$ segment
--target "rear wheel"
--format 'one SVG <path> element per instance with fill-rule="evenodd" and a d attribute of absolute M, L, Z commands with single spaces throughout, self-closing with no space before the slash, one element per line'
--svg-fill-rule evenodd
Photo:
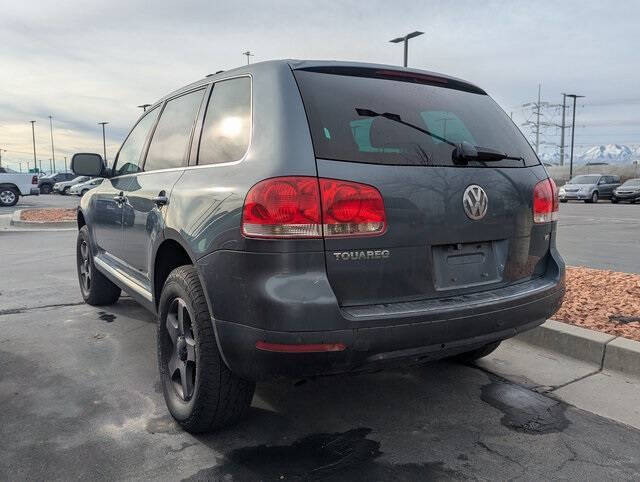
<path fill-rule="evenodd" d="M 40 192 L 43 194 L 50 194 L 52 191 L 52 185 L 47 183 L 45 183 L 40 186 Z"/>
<path fill-rule="evenodd" d="M 186 431 L 194 433 L 210 431 L 231 425 L 239 420 L 250 406 L 256 384 L 240 378 L 229 370 L 219 353 L 210 315 L 201 284 L 193 266 L 181 266 L 172 271 L 165 282 L 160 299 L 157 332 L 158 362 L 164 397 L 171 415 Z"/>
<path fill-rule="evenodd" d="M 92 255 L 88 226 L 83 226 L 78 233 L 77 242 L 77 268 L 80 287 L 84 301 L 88 304 L 97 306 L 114 304 L 118 299 L 121 293 L 121 289 L 113 283 L 95 268 Z"/>
<path fill-rule="evenodd" d="M 590 198 L 591 199 L 585 200 L 585 203 L 597 203 L 599 199 L 599 196 L 597 191 L 594 191 Z"/>
<path fill-rule="evenodd" d="M 19 193 L 16 188 L 10 187 L 4 187 L 0 189 L 0 205 L 6 207 L 14 206 L 18 201 L 19 197 Z"/>
<path fill-rule="evenodd" d="M 466 363 L 475 361 L 488 355 L 497 349 L 501 342 L 502 341 L 498 341 L 483 346 L 471 351 L 462 353 L 455 356 L 455 359 L 462 362 L 466 362 Z"/>
<path fill-rule="evenodd" d="M 562 203 L 566 203 L 569 201 L 565 199 L 561 199 L 560 202 Z"/>
<path fill-rule="evenodd" d="M 80 194 L 80 197 L 84 196 L 88 191 L 88 189 L 83 189 Z"/>

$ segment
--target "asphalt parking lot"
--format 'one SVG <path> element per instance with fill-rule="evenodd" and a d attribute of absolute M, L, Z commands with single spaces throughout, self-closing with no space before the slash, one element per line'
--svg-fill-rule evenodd
<path fill-rule="evenodd" d="M 259 384 L 248 419 L 232 429 L 209 435 L 193 436 L 180 430 L 168 415 L 159 388 L 155 359 L 154 318 L 125 296 L 113 307 L 95 308 L 81 303 L 75 271 L 75 230 L 66 231 L 0 232 L 0 428 L 0 480 L 56 479 L 191 479 L 279 480 L 316 479 L 343 480 L 517 479 L 636 480 L 640 471 L 640 430 L 607 418 L 597 409 L 582 409 L 539 392 L 540 381 L 530 379 L 524 367 L 529 365 L 549 379 L 544 385 L 564 386 L 583 377 L 587 369 L 548 353 L 531 353 L 516 344 L 509 344 L 475 367 L 444 361 L 412 369 L 353 376 L 330 377 L 303 383 L 283 382 Z M 603 203 L 595 206 L 576 204 L 563 205 L 559 246 L 571 265 L 582 259 L 598 265 L 600 249 L 610 249 L 607 262 L 621 268 L 640 269 L 625 252 L 639 246 L 640 206 L 613 206 Z M 617 232 L 627 234 L 629 243 L 612 246 L 610 241 Z M 69 202 L 70 198 L 42 196 L 35 201 Z M 603 223 L 602 235 L 587 236 L 593 225 Z"/>

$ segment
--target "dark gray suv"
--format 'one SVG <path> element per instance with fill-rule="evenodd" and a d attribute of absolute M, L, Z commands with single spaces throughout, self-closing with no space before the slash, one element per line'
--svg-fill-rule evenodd
<path fill-rule="evenodd" d="M 564 294 L 564 264 L 556 249 L 557 188 L 516 126 L 482 89 L 467 82 L 440 74 L 382 65 L 311 61 L 270 61 L 206 77 L 163 98 L 144 113 L 125 140 L 112 166 L 105 166 L 98 154 L 75 154 L 72 166 L 77 175 L 102 176 L 106 180 L 82 198 L 78 213 L 77 263 L 82 295 L 87 303 L 97 305 L 116 303 L 122 289 L 158 316 L 157 351 L 164 396 L 171 414 L 187 431 L 213 430 L 236 421 L 251 403 L 255 382 L 280 377 L 301 378 L 419 363 L 452 356 L 471 361 L 492 352 L 502 340 L 539 325 L 559 308 Z"/>

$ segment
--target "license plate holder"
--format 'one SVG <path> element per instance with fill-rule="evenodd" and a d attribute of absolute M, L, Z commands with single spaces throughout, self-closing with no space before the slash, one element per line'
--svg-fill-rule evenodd
<path fill-rule="evenodd" d="M 462 243 L 436 246 L 432 246 L 432 254 L 434 273 L 434 283 L 436 290 L 445 290 L 462 289 L 487 284 L 495 283 L 501 280 L 501 271 L 494 241 L 486 242 Z"/>

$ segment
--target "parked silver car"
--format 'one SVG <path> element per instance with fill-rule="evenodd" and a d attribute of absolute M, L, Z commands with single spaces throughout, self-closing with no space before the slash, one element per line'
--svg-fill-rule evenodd
<path fill-rule="evenodd" d="M 90 190 L 98 186 L 102 183 L 103 179 L 101 178 L 94 178 L 87 181 L 80 183 L 74 185 L 69 188 L 68 194 L 73 195 L 83 196 L 85 194 Z"/>
<path fill-rule="evenodd" d="M 53 192 L 65 195 L 69 193 L 69 189 L 74 185 L 85 182 L 90 180 L 90 177 L 86 176 L 78 176 L 71 180 L 62 182 L 58 182 L 53 185 Z"/>
<path fill-rule="evenodd" d="M 586 203 L 597 203 L 600 198 L 612 198 L 613 190 L 620 185 L 620 180 L 618 176 L 597 174 L 589 174 L 587 175 L 580 175 L 576 176 L 559 189 L 559 201 L 565 203 L 569 200 L 582 200 Z"/>

